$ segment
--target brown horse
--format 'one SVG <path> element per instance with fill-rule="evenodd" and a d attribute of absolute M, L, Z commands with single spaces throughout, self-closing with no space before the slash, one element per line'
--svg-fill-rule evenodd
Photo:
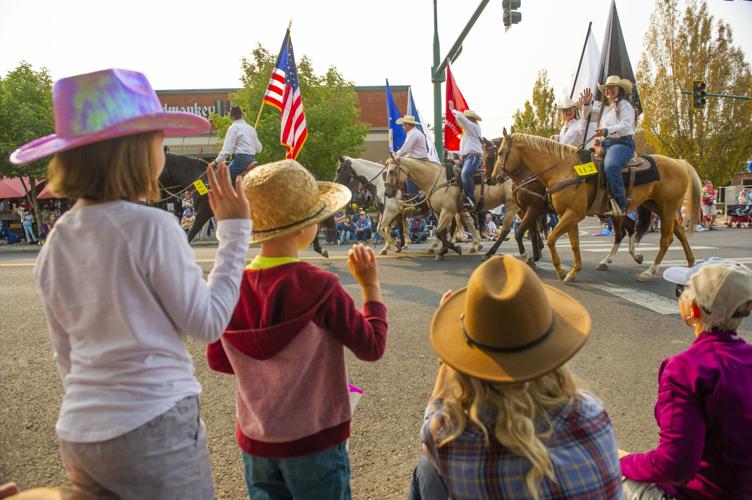
<path fill-rule="evenodd" d="M 556 275 L 564 281 L 571 281 L 582 268 L 579 244 L 579 233 L 577 225 L 586 215 L 595 195 L 595 185 L 583 182 L 574 182 L 561 189 L 551 190 L 562 181 L 578 179 L 573 167 L 580 162 L 576 147 L 564 145 L 541 137 L 515 133 L 509 135 L 505 129 L 494 172 L 495 177 L 504 171 L 514 178 L 518 184 L 523 185 L 529 180 L 538 179 L 549 192 L 553 207 L 560 216 L 559 222 L 549 235 L 547 241 Z M 690 216 L 690 235 L 698 221 L 700 210 L 701 184 L 695 169 L 687 162 L 660 155 L 652 155 L 660 174 L 660 180 L 634 187 L 627 211 L 643 205 L 657 214 L 662 221 L 659 251 L 652 265 L 638 277 L 640 281 L 647 281 L 654 275 L 675 234 L 682 244 L 689 266 L 694 265 L 694 257 L 682 227 L 675 224 L 675 216 L 686 194 Z M 574 267 L 567 273 L 561 266 L 560 259 L 555 246 L 557 239 L 567 232 L 574 257 Z M 638 223 L 638 241 L 641 236 Z"/>

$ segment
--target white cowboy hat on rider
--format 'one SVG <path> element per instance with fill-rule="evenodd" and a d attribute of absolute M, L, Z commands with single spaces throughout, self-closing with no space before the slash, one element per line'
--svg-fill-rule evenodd
<path fill-rule="evenodd" d="M 482 119 L 475 111 L 468 109 L 463 112 L 463 113 L 465 117 L 479 121 L 482 121 Z"/>
<path fill-rule="evenodd" d="M 566 97 L 557 103 L 557 109 L 561 111 L 576 107 L 578 106 L 577 102 L 576 102 L 569 97 Z"/>
<path fill-rule="evenodd" d="M 602 93 L 606 87 L 618 87 L 622 88 L 627 95 L 631 94 L 633 87 L 632 82 L 626 79 L 622 79 L 619 75 L 610 75 L 604 84 L 598 84 L 598 88 Z"/>
<path fill-rule="evenodd" d="M 413 115 L 405 115 L 401 118 L 397 119 L 396 124 L 400 125 L 404 124 L 408 124 L 417 125 L 417 123 Z"/>

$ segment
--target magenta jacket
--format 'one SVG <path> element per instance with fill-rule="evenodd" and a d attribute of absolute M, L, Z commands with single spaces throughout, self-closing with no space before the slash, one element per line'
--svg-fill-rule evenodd
<path fill-rule="evenodd" d="M 660 437 L 659 446 L 654 451 L 626 456 L 621 461 L 622 472 L 626 478 L 642 482 L 656 483 L 666 492 L 679 499 L 720 498 L 752 499 L 752 346 L 732 332 L 724 332 L 702 332 L 688 350 L 664 360 L 659 371 L 659 388 L 655 411 Z"/>

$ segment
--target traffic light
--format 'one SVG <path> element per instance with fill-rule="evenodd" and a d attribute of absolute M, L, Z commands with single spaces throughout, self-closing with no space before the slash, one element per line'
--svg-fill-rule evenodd
<path fill-rule="evenodd" d="M 706 104 L 706 85 L 704 81 L 700 80 L 693 80 L 693 102 L 692 106 L 693 110 L 704 109 Z"/>
<path fill-rule="evenodd" d="M 522 17 L 521 13 L 516 11 L 521 5 L 521 0 L 503 0 L 502 4 L 503 6 L 503 22 L 506 28 L 510 28 L 512 24 L 520 23 Z"/>

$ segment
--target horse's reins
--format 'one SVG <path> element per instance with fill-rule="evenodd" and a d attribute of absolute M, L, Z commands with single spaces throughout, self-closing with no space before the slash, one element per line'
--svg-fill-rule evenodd
<path fill-rule="evenodd" d="M 167 193 L 167 196 L 151 203 L 160 203 L 174 198 L 174 199 L 181 201 L 184 199 L 179 195 L 172 191 L 170 191 L 176 187 L 182 188 L 178 191 L 181 193 L 187 190 L 193 191 L 190 188 L 195 180 L 189 184 L 183 187 L 182 185 L 177 185 L 166 187 L 159 183 L 161 190 Z M 211 163 L 201 158 L 193 158 L 196 160 L 204 163 L 207 165 Z M 196 180 L 201 180 L 207 174 L 205 170 Z"/>

